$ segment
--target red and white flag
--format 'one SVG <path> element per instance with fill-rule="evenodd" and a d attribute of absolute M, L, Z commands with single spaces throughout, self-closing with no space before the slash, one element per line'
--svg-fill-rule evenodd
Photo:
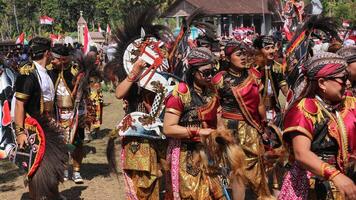
<path fill-rule="evenodd" d="M 98 32 L 103 32 L 103 30 L 101 28 L 100 23 L 98 23 Z"/>
<path fill-rule="evenodd" d="M 22 44 L 23 46 L 25 38 L 25 34 L 23 31 L 19 36 L 16 41 L 16 44 Z"/>
<path fill-rule="evenodd" d="M 54 21 L 54 19 L 50 17 L 46 16 L 41 16 L 40 19 L 40 24 L 52 25 L 52 24 Z"/>
<path fill-rule="evenodd" d="M 109 24 L 107 24 L 106 32 L 110 34 L 111 34 L 111 30 Z"/>
<path fill-rule="evenodd" d="M 50 38 L 52 42 L 52 44 L 58 43 L 60 41 L 61 37 L 61 36 L 59 33 L 58 35 L 54 34 L 50 34 Z"/>
<path fill-rule="evenodd" d="M 91 41 L 92 43 L 91 38 L 89 32 L 89 30 L 87 24 L 84 28 L 84 32 L 83 37 L 84 35 L 83 53 L 86 54 L 89 52 L 90 46 Z"/>
<path fill-rule="evenodd" d="M 342 26 L 346 28 L 350 27 L 350 24 L 348 20 L 344 20 L 342 24 Z"/>

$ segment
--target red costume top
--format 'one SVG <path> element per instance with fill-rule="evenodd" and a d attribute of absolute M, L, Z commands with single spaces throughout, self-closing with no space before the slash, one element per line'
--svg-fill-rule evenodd
<path fill-rule="evenodd" d="M 355 155 L 356 155 L 356 99 L 355 97 L 347 96 L 344 102 L 344 107 L 341 113 L 342 113 L 342 117 L 343 117 L 347 132 L 348 136 L 348 142 L 350 150 L 351 153 Z"/>
<path fill-rule="evenodd" d="M 350 133 L 356 133 L 355 124 L 355 103 L 348 101 L 341 112 L 337 113 L 337 111 L 331 111 L 325 108 L 320 101 L 315 98 L 304 98 L 292 106 L 285 115 L 284 120 L 284 128 L 283 137 L 289 142 L 292 133 L 305 135 L 307 137 L 312 141 L 311 150 L 324 161 L 330 164 L 333 164 L 343 172 L 348 161 L 348 151 L 349 149 L 348 138 L 350 138 Z"/>
<path fill-rule="evenodd" d="M 166 104 L 166 111 L 176 114 L 180 116 L 179 125 L 186 127 L 214 128 L 216 128 L 217 120 L 217 108 L 219 107 L 218 100 L 216 96 L 213 92 L 208 90 L 204 91 L 201 95 L 196 94 L 192 94 L 188 86 L 184 83 L 179 83 L 176 87 L 171 95 L 167 97 Z M 194 95 L 197 100 L 193 101 L 191 96 Z"/>
<path fill-rule="evenodd" d="M 257 81 L 260 77 L 259 72 L 254 69 L 249 69 L 241 72 L 241 74 L 237 75 L 232 72 L 222 71 L 215 75 L 212 80 L 213 84 L 218 90 L 219 98 L 222 109 L 222 114 L 223 118 L 245 121 L 249 122 L 248 123 L 262 133 L 261 118 L 258 109 L 261 100 L 259 95 L 262 85 Z"/>

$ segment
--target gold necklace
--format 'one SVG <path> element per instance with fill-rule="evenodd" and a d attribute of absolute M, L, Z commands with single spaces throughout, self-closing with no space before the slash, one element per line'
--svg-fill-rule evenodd
<path fill-rule="evenodd" d="M 229 71 L 229 73 L 236 77 L 241 77 L 242 73 L 241 71 L 237 72 L 231 69 L 227 70 Z"/>

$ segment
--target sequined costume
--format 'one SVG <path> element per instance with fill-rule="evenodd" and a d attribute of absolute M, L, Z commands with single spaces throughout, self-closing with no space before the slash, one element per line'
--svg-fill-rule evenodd
<path fill-rule="evenodd" d="M 261 99 L 260 101 L 259 93 L 262 88 L 262 84 L 258 84 L 259 73 L 254 68 L 242 70 L 238 75 L 236 72 L 228 71 L 219 72 L 212 80 L 218 91 L 221 107 L 221 119 L 224 127 L 233 131 L 236 140 L 245 152 L 245 159 L 247 163 L 246 170 L 246 178 L 248 179 L 248 183 L 256 194 L 262 199 L 271 195 L 268 188 L 265 170 L 263 163 L 264 146 L 263 145 L 261 135 L 264 131 L 262 125 L 258 109 Z"/>
<path fill-rule="evenodd" d="M 122 169 L 124 170 L 125 182 L 127 189 L 127 199 L 143 199 L 156 200 L 160 199 L 160 191 L 163 189 L 160 184 L 164 172 L 160 161 L 166 157 L 166 151 L 167 145 L 165 141 L 157 140 L 153 140 L 137 137 L 122 137 L 122 150 L 121 154 L 122 164 Z M 148 113 L 153 100 L 154 94 L 146 90 L 138 88 L 136 84 L 132 86 L 132 87 L 128 95 L 124 98 L 126 113 L 130 113 L 136 111 Z"/>
<path fill-rule="evenodd" d="M 332 180 L 336 176 L 341 173 L 347 175 L 349 168 L 349 158 L 350 150 L 349 145 L 354 145 L 348 141 L 350 137 L 349 133 L 355 133 L 356 129 L 354 122 L 355 118 L 355 99 L 348 97 L 337 104 L 332 104 L 323 99 L 313 91 L 306 93 L 290 105 L 284 117 L 284 128 L 283 137 L 290 149 L 291 155 L 290 162 L 292 166 L 284 178 L 283 184 L 279 198 L 280 200 L 301 199 L 320 199 L 324 200 L 335 199 L 344 199 Z M 317 80 L 323 78 L 333 80 L 339 74 L 346 73 L 346 62 L 338 55 L 331 53 L 321 53 L 315 55 L 308 60 L 305 64 L 307 71 L 303 74 L 306 78 L 305 81 Z M 294 159 L 293 149 L 291 144 L 292 140 L 297 135 L 302 135 L 311 140 L 310 151 L 316 155 L 322 162 L 320 169 L 319 176 L 313 174 L 302 167 L 301 163 L 296 162 Z M 303 90 L 309 89 L 307 84 L 301 82 L 300 86 L 304 88 Z M 346 78 L 343 83 L 346 85 Z"/>
<path fill-rule="evenodd" d="M 348 156 L 347 132 L 356 131 L 355 127 L 349 127 L 346 130 L 346 124 L 343 117 L 344 113 L 350 112 L 349 107 L 342 112 L 335 110 L 328 110 L 325 106 L 322 101 L 315 98 L 305 98 L 290 109 L 288 113 L 286 113 L 284 125 L 284 138 L 287 139 L 296 133 L 305 135 L 312 141 L 311 150 L 323 161 L 335 167 L 342 172 L 346 171 L 345 167 L 348 160 L 347 156 Z M 308 199 L 342 199 L 335 186 L 332 182 L 312 175 L 308 173 L 309 180 L 306 182 L 310 185 L 305 186 L 310 192 L 302 195 L 308 195 Z M 293 168 L 306 172 L 295 163 L 294 164 Z M 351 107 L 355 108 L 355 104 Z"/>
<path fill-rule="evenodd" d="M 204 150 L 199 138 L 193 138 L 191 139 L 182 139 L 175 142 L 179 143 L 167 153 L 172 153 L 171 159 L 171 171 L 173 195 L 182 199 L 192 199 L 196 200 L 201 199 L 225 199 L 217 172 L 210 172 L 209 174 L 205 165 L 204 167 L 201 155 Z M 190 88 L 184 83 L 177 84 L 177 86 L 172 95 L 167 98 L 166 103 L 166 112 L 172 113 L 176 115 L 180 116 L 179 125 L 185 127 L 214 128 L 216 127 L 216 119 L 217 109 L 219 105 L 217 96 L 211 90 L 197 91 L 192 93 Z M 195 102 L 190 100 L 192 95 L 196 95 L 200 103 L 193 103 Z M 173 151 L 178 149 L 178 153 Z"/>
<path fill-rule="evenodd" d="M 275 120 L 277 116 L 281 113 L 282 109 L 279 100 L 279 92 L 281 88 L 287 86 L 287 83 L 284 77 L 282 70 L 282 65 L 274 60 L 270 60 L 265 54 L 273 54 L 270 49 L 275 49 L 275 42 L 272 36 L 263 35 L 259 37 L 254 41 L 254 47 L 258 49 L 260 52 L 256 57 L 256 62 L 253 66 L 260 72 L 261 81 L 264 86 L 262 93 L 262 99 L 266 108 L 267 116 L 268 121 Z M 265 48 L 269 48 L 266 53 L 261 52 Z"/>
<path fill-rule="evenodd" d="M 90 86 L 89 96 L 87 104 L 88 114 L 88 118 L 90 118 L 89 130 L 92 131 L 99 129 L 102 123 L 102 119 L 103 99 L 103 95 L 101 89 L 100 81 L 99 77 L 95 76 L 89 78 Z"/>

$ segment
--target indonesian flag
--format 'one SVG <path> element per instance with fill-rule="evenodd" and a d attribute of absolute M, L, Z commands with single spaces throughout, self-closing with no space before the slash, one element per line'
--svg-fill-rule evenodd
<path fill-rule="evenodd" d="M 54 34 L 50 34 L 50 38 L 52 42 L 52 44 L 58 43 L 61 38 L 61 36 L 59 33 L 58 35 Z"/>
<path fill-rule="evenodd" d="M 19 36 L 16 41 L 16 44 L 22 44 L 23 46 L 25 38 L 25 34 L 23 31 Z"/>
<path fill-rule="evenodd" d="M 89 30 L 87 24 L 84 28 L 84 36 L 83 53 L 86 54 L 89 52 L 90 46 L 91 41 L 92 43 L 91 38 L 89 32 Z"/>
<path fill-rule="evenodd" d="M 100 23 L 98 23 L 98 32 L 103 32 L 103 30 L 101 28 Z"/>
<path fill-rule="evenodd" d="M 287 40 L 290 41 L 292 40 L 293 35 L 294 34 L 290 32 L 289 28 L 287 23 L 285 22 L 283 27 L 283 31 L 285 34 Z"/>
<path fill-rule="evenodd" d="M 345 20 L 344 20 L 342 24 L 342 26 L 346 28 L 349 27 L 350 27 L 350 25 L 349 21 Z"/>
<path fill-rule="evenodd" d="M 50 17 L 46 16 L 41 16 L 40 19 L 40 24 L 52 25 L 52 24 L 54 21 L 54 19 Z"/>
<path fill-rule="evenodd" d="M 109 24 L 107 24 L 106 32 L 110 34 L 111 34 L 111 30 Z"/>

